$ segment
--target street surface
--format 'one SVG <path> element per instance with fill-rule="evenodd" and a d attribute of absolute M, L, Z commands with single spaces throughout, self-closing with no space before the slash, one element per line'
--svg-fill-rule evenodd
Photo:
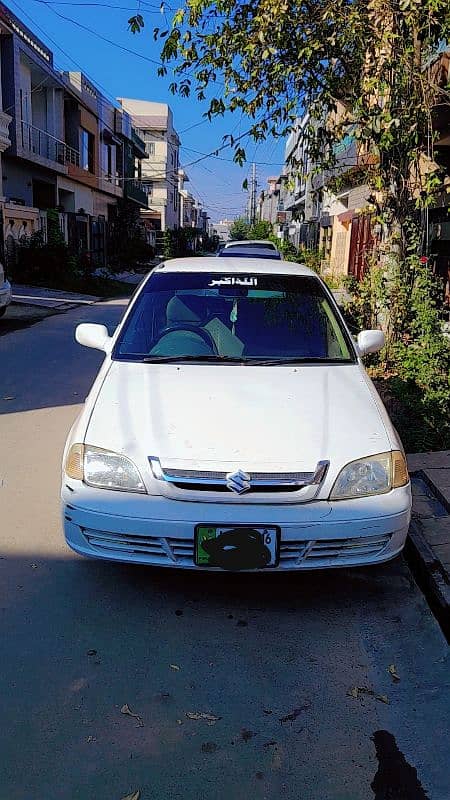
<path fill-rule="evenodd" d="M 113 329 L 125 307 L 121 300 L 76 308 L 0 337 L 0 631 L 1 653 L 0 800 L 118 800 L 140 789 L 141 800 L 396 800 L 449 800 L 450 662 L 447 643 L 402 558 L 377 568 L 278 576 L 183 573 L 84 560 L 67 549 L 62 536 L 59 515 L 60 458 L 66 435 L 103 357 L 74 343 L 73 330 L 78 321 L 99 321 Z"/>

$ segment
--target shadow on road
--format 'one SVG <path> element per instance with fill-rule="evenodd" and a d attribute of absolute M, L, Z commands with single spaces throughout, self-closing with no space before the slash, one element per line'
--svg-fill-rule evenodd
<path fill-rule="evenodd" d="M 282 575 L 246 575 L 191 573 L 82 560 L 72 555 L 51 559 L 32 553 L 0 560 L 0 579 L 4 591 L 0 633 L 4 662 L 0 782 L 4 794 L 13 800 L 46 796 L 51 800 L 117 800 L 139 788 L 142 800 L 166 798 L 173 800 L 246 800 L 253 798 L 369 800 L 377 766 L 373 737 L 377 730 L 391 731 L 401 746 L 411 746 L 420 779 L 424 762 L 436 785 L 445 785 L 445 734 L 450 706 L 444 690 L 446 665 L 442 661 L 442 640 L 435 628 L 429 634 L 429 616 L 401 559 L 375 569 Z M 356 700 L 349 692 L 352 687 L 370 687 L 390 700 L 388 706 L 369 695 Z M 434 694 L 416 692 L 413 685 L 427 672 L 433 675 Z M 394 685 L 386 667 L 393 658 L 403 681 Z M 415 641 L 405 644 L 405 630 L 413 625 Z M 429 732 L 432 728 L 436 746 L 430 751 Z"/>
<path fill-rule="evenodd" d="M 128 300 L 124 299 L 80 307 L 64 313 L 58 313 L 30 326 L 23 326 L 0 337 L 0 356 L 1 372 L 0 395 L 0 414 L 6 414 L 64 405 L 72 405 L 84 401 L 104 357 L 101 352 L 82 348 L 74 339 L 75 326 L 82 322 L 98 322 L 107 326 L 110 333 L 114 331 L 126 308 Z"/>

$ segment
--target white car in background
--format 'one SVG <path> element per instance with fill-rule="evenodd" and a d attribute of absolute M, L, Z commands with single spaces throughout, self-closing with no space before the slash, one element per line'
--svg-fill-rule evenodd
<path fill-rule="evenodd" d="M 6 278 L 3 265 L 0 262 L 0 317 L 2 317 L 6 312 L 8 306 L 11 302 L 11 286 L 9 282 Z"/>
<path fill-rule="evenodd" d="M 228 240 L 220 249 L 220 255 L 224 257 L 226 253 L 230 257 L 235 255 L 240 256 L 246 251 L 256 253 L 264 253 L 264 257 L 270 257 L 270 255 L 278 259 L 283 257 L 281 253 L 273 242 L 269 240 Z"/>
<path fill-rule="evenodd" d="M 403 549 L 412 512 L 410 484 L 402 444 L 362 363 L 362 356 L 383 346 L 384 337 L 381 331 L 362 331 L 354 343 L 331 293 L 314 272 L 299 264 L 267 260 L 205 257 L 174 260 L 160 264 L 141 285 L 112 337 L 104 325 L 80 324 L 75 331 L 78 343 L 104 351 L 105 359 L 82 410 L 69 435 L 63 456 L 62 513 L 66 540 L 71 549 L 86 556 L 126 562 L 195 569 L 290 570 L 375 564 L 391 559 Z"/>

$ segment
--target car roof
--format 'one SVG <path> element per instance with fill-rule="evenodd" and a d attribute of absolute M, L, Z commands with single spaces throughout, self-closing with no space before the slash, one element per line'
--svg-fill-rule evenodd
<path fill-rule="evenodd" d="M 246 274 L 253 273 L 300 276 L 308 276 L 318 279 L 317 273 L 302 264 L 265 258 L 250 258 L 206 256 L 204 257 L 190 257 L 167 260 L 156 267 L 154 271 L 163 270 L 167 272 L 211 272 L 224 274 L 233 272 Z"/>
<path fill-rule="evenodd" d="M 276 245 L 270 240 L 230 240 L 225 243 L 224 247 L 228 248 L 232 246 L 269 246 L 273 249 L 277 249 Z"/>

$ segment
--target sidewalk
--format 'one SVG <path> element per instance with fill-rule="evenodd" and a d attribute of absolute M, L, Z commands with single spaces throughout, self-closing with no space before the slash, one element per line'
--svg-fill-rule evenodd
<path fill-rule="evenodd" d="M 441 452 L 412 454 L 408 456 L 408 463 L 411 475 L 413 492 L 413 516 L 406 551 L 416 571 L 416 577 L 430 597 L 430 602 L 434 607 L 445 633 L 450 636 L 450 450 Z"/>
<path fill-rule="evenodd" d="M 61 290 L 50 289 L 45 287 L 40 287 L 25 285 L 12 284 L 12 299 L 14 303 L 26 304 L 28 306 L 36 306 L 48 308 L 59 308 L 65 310 L 70 307 L 82 304 L 93 304 L 101 298 L 95 296 Z"/>

